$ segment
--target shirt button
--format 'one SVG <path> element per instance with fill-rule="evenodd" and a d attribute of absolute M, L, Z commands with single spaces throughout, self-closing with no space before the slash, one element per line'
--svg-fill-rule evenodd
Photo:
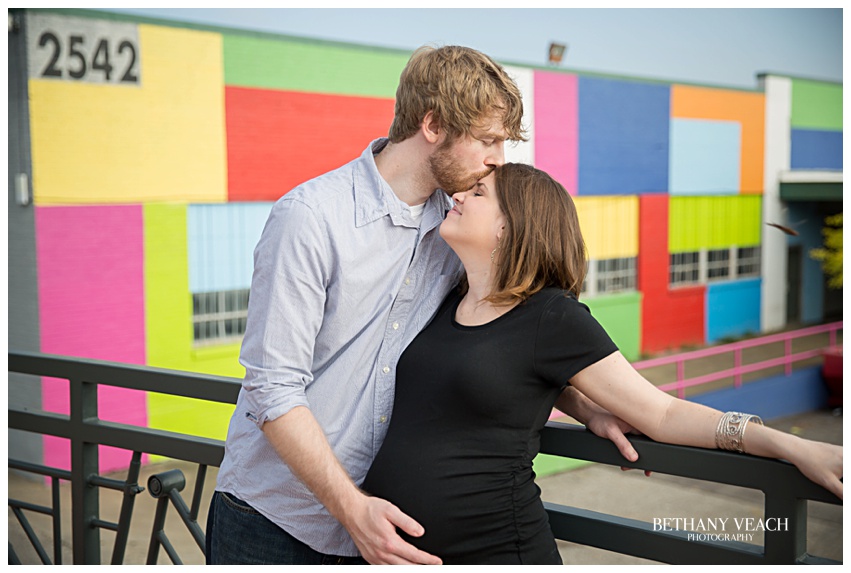
<path fill-rule="evenodd" d="M 398 330 L 399 326 L 399 324 L 398 322 L 394 322 L 392 326 L 392 327 L 394 330 Z"/>
<path fill-rule="evenodd" d="M 386 365 L 383 369 L 383 372 L 386 374 L 390 372 L 390 368 L 387 366 Z"/>
<path fill-rule="evenodd" d="M 411 281 L 412 280 L 408 277 L 406 277 L 404 282 L 406 286 L 407 285 L 410 285 Z"/>
<path fill-rule="evenodd" d="M 379 420 L 381 423 L 385 423 L 387 419 L 387 417 L 383 415 L 381 416 L 380 416 Z"/>

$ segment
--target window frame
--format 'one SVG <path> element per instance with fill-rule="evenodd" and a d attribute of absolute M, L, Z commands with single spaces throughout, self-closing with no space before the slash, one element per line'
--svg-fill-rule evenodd
<path fill-rule="evenodd" d="M 247 317 L 249 294 L 249 289 L 233 289 L 224 291 L 211 291 L 200 293 L 192 293 L 192 305 L 193 347 L 199 347 L 230 344 L 241 341 L 244 335 Z"/>
<path fill-rule="evenodd" d="M 744 279 L 761 277 L 761 245 L 740 246 L 735 245 L 720 249 L 705 249 L 675 253 L 669 253 L 669 259 L 668 272 L 669 276 L 668 285 L 669 289 L 687 288 L 719 282 L 726 282 Z M 689 272 L 693 280 L 674 280 L 674 273 L 681 274 Z M 692 260 L 683 262 L 674 262 L 677 258 L 682 259 L 687 256 Z M 747 256 L 742 255 L 747 250 Z"/>
<path fill-rule="evenodd" d="M 588 261 L 588 268 L 582 288 L 581 294 L 588 298 L 636 291 L 638 282 L 637 270 L 638 266 L 636 255 L 631 257 L 615 257 L 604 259 L 592 259 Z"/>

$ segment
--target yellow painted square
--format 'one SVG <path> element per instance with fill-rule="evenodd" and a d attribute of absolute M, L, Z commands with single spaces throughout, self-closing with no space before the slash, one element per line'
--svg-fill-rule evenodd
<path fill-rule="evenodd" d="M 636 257 L 638 253 L 638 196 L 581 196 L 572 198 L 576 206 L 582 232 L 589 258 L 593 260 Z"/>
<path fill-rule="evenodd" d="M 161 201 L 224 202 L 227 197 L 227 182 L 222 45 L 221 35 L 217 33 L 144 25 L 139 25 L 141 86 L 80 83 L 65 81 L 30 79 L 29 86 L 34 202 L 41 205 L 58 204 L 128 203 Z"/>

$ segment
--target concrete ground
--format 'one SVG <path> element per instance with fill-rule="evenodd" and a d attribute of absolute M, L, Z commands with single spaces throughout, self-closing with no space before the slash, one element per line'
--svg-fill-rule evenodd
<path fill-rule="evenodd" d="M 545 500 L 651 522 L 654 517 L 760 517 L 762 513 L 762 494 L 752 490 L 659 474 L 648 477 L 637 471 L 623 472 L 615 467 L 593 464 L 583 468 L 538 479 Z M 808 550 L 810 554 L 842 560 L 842 507 L 810 502 L 808 514 Z M 829 411 L 820 411 L 774 421 L 768 425 L 807 438 L 842 444 L 842 418 Z M 153 525 L 156 502 L 146 491 L 137 497 L 124 564 L 145 564 Z M 565 564 L 647 564 L 651 561 L 560 541 L 559 546 Z M 170 508 L 166 521 L 166 534 L 185 564 L 203 564 L 203 555 L 174 509 Z M 23 477 L 18 472 L 9 472 L 8 497 L 49 506 L 50 492 L 43 482 Z M 41 564 L 13 512 L 8 510 L 8 539 L 23 564 Z M 144 467 L 139 482 L 144 487 L 151 474 L 179 467 L 185 473 L 187 484 L 182 493 L 187 506 L 191 504 L 196 470 L 191 464 L 180 462 L 165 462 Z M 63 547 L 62 564 L 72 564 L 70 518 L 70 483 L 61 487 Z M 121 493 L 100 489 L 101 519 L 118 521 Z M 26 511 L 31 524 L 53 560 L 50 518 Z M 215 479 L 215 468 L 209 469 L 198 519 L 203 529 Z M 102 563 L 110 563 L 115 534 L 101 529 Z M 171 564 L 162 548 L 157 559 L 157 564 Z M 123 473 L 109 476 L 123 480 Z"/>

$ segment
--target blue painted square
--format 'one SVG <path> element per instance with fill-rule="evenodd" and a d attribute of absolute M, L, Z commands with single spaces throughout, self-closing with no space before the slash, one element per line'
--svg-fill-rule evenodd
<path fill-rule="evenodd" d="M 760 332 L 761 283 L 763 279 L 755 278 L 708 284 L 706 291 L 706 343 L 714 343 L 729 337 L 736 338 L 751 334 Z"/>
<path fill-rule="evenodd" d="M 741 126 L 738 122 L 692 119 L 673 119 L 670 124 L 670 160 L 669 179 L 670 193 L 678 195 L 703 195 L 736 194 L 740 191 L 741 139 Z"/>
<path fill-rule="evenodd" d="M 272 202 L 250 202 L 217 204 L 188 205 L 187 224 L 190 293 L 196 293 L 233 290 L 249 288 L 253 272 L 253 253 L 272 207 Z"/>
<path fill-rule="evenodd" d="M 791 169 L 812 169 L 843 170 L 843 131 L 809 130 L 793 129 L 791 135 Z"/>
<path fill-rule="evenodd" d="M 669 121 L 670 117 L 670 86 L 596 78 L 579 78 L 579 161 L 578 194 L 583 195 L 627 195 L 668 192 Z"/>

